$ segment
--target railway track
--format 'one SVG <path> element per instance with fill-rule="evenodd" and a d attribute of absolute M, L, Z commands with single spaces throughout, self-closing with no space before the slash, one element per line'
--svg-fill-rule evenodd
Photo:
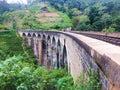
<path fill-rule="evenodd" d="M 96 32 L 98 33 L 94 32 L 85 32 L 73 31 L 72 33 L 80 34 L 85 36 L 93 38 L 107 42 L 115 45 L 120 46 L 120 33 L 104 33 Z"/>

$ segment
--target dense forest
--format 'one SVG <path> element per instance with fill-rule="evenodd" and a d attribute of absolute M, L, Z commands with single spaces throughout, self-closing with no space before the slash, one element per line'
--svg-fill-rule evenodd
<path fill-rule="evenodd" d="M 47 0 L 48 2 L 57 9 L 63 12 L 67 13 L 72 20 L 72 26 L 73 30 L 91 31 L 97 31 L 114 32 L 119 32 L 120 30 L 120 25 L 119 27 L 120 21 L 120 0 L 73 0 L 75 1 L 71 0 Z"/>

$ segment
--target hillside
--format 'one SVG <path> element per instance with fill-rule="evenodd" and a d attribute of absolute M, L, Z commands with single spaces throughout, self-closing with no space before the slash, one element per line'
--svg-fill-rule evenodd
<path fill-rule="evenodd" d="M 21 10 L 18 10 L 11 12 L 4 13 L 2 16 L 4 19 L 2 21 L 3 28 L 8 29 L 35 29 L 35 30 L 38 29 L 48 30 L 51 29 L 60 29 L 68 27 L 72 26 L 71 25 L 71 21 L 67 15 L 56 10 L 50 6 L 46 4 L 45 5 L 41 4 L 37 4 L 37 5 L 28 6 L 25 8 Z M 47 11 L 45 11 L 43 10 L 42 12 L 42 8 L 47 8 Z"/>
<path fill-rule="evenodd" d="M 47 0 L 48 2 L 58 10 L 68 14 L 69 16 L 70 18 L 71 16 L 72 22 L 72 30 L 90 31 L 96 31 L 113 32 L 120 32 L 120 25 L 119 27 L 120 21 L 120 0 L 73 0 L 75 1 L 71 0 Z"/>

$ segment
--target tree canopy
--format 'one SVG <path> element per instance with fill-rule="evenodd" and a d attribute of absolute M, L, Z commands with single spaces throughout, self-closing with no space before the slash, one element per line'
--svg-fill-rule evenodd
<path fill-rule="evenodd" d="M 26 7 L 30 7 L 30 5 L 35 5 L 35 4 L 39 5 L 41 3 L 45 3 L 49 4 L 54 8 L 62 12 L 67 14 L 72 20 L 72 30 L 76 30 L 93 31 L 105 31 L 111 27 L 115 30 L 113 31 L 120 32 L 119 22 L 120 10 L 120 0 L 73 0 L 75 1 L 71 0 L 27 0 L 28 4 L 27 6 L 19 3 L 15 4 L 9 4 L 5 1 L 7 0 L 3 0 L 1 1 L 0 2 L 0 14 L 3 14 L 5 12 L 11 12 L 17 10 L 24 9 L 22 8 L 26 9 Z M 1 15 L 0 18 L 0 24 L 3 24 L 5 18 L 7 18 L 3 16 L 5 15 Z M 13 21 L 13 28 L 17 28 L 16 23 L 16 19 L 15 19 L 11 21 Z M 87 17 L 87 21 L 88 22 L 84 21 L 82 23 L 80 19 L 85 19 L 86 21 L 85 17 Z M 58 25 L 58 24 L 53 27 L 60 27 L 61 24 Z M 30 21 L 28 24 L 32 24 L 33 22 Z M 33 12 L 37 9 L 33 8 Z M 34 27 L 35 25 L 30 26 L 35 29 Z M 39 24 L 41 24 L 36 21 L 35 22 Z M 41 27 L 37 27 L 37 29 L 39 28 Z M 34 19 L 30 19 L 33 20 L 34 22 Z M 78 21 L 79 21 L 81 22 L 77 22 Z M 31 18 L 33 18 L 32 16 Z M 62 27 L 64 27 L 63 25 Z"/>

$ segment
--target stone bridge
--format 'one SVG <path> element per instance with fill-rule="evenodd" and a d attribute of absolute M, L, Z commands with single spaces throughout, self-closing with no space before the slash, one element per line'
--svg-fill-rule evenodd
<path fill-rule="evenodd" d="M 50 31 L 34 31 L 31 30 L 27 31 L 19 31 L 19 33 L 26 41 L 29 46 L 32 47 L 34 55 L 36 56 L 37 60 L 37 64 L 40 65 L 44 66 L 47 69 L 54 69 L 67 67 L 69 73 L 73 76 L 74 80 L 84 71 L 88 71 L 88 70 L 90 67 L 95 70 L 98 70 L 100 75 L 100 77 L 102 84 L 102 90 L 120 90 L 120 47 L 95 39 L 91 38 L 78 34 L 76 34 L 68 32 Z"/>

